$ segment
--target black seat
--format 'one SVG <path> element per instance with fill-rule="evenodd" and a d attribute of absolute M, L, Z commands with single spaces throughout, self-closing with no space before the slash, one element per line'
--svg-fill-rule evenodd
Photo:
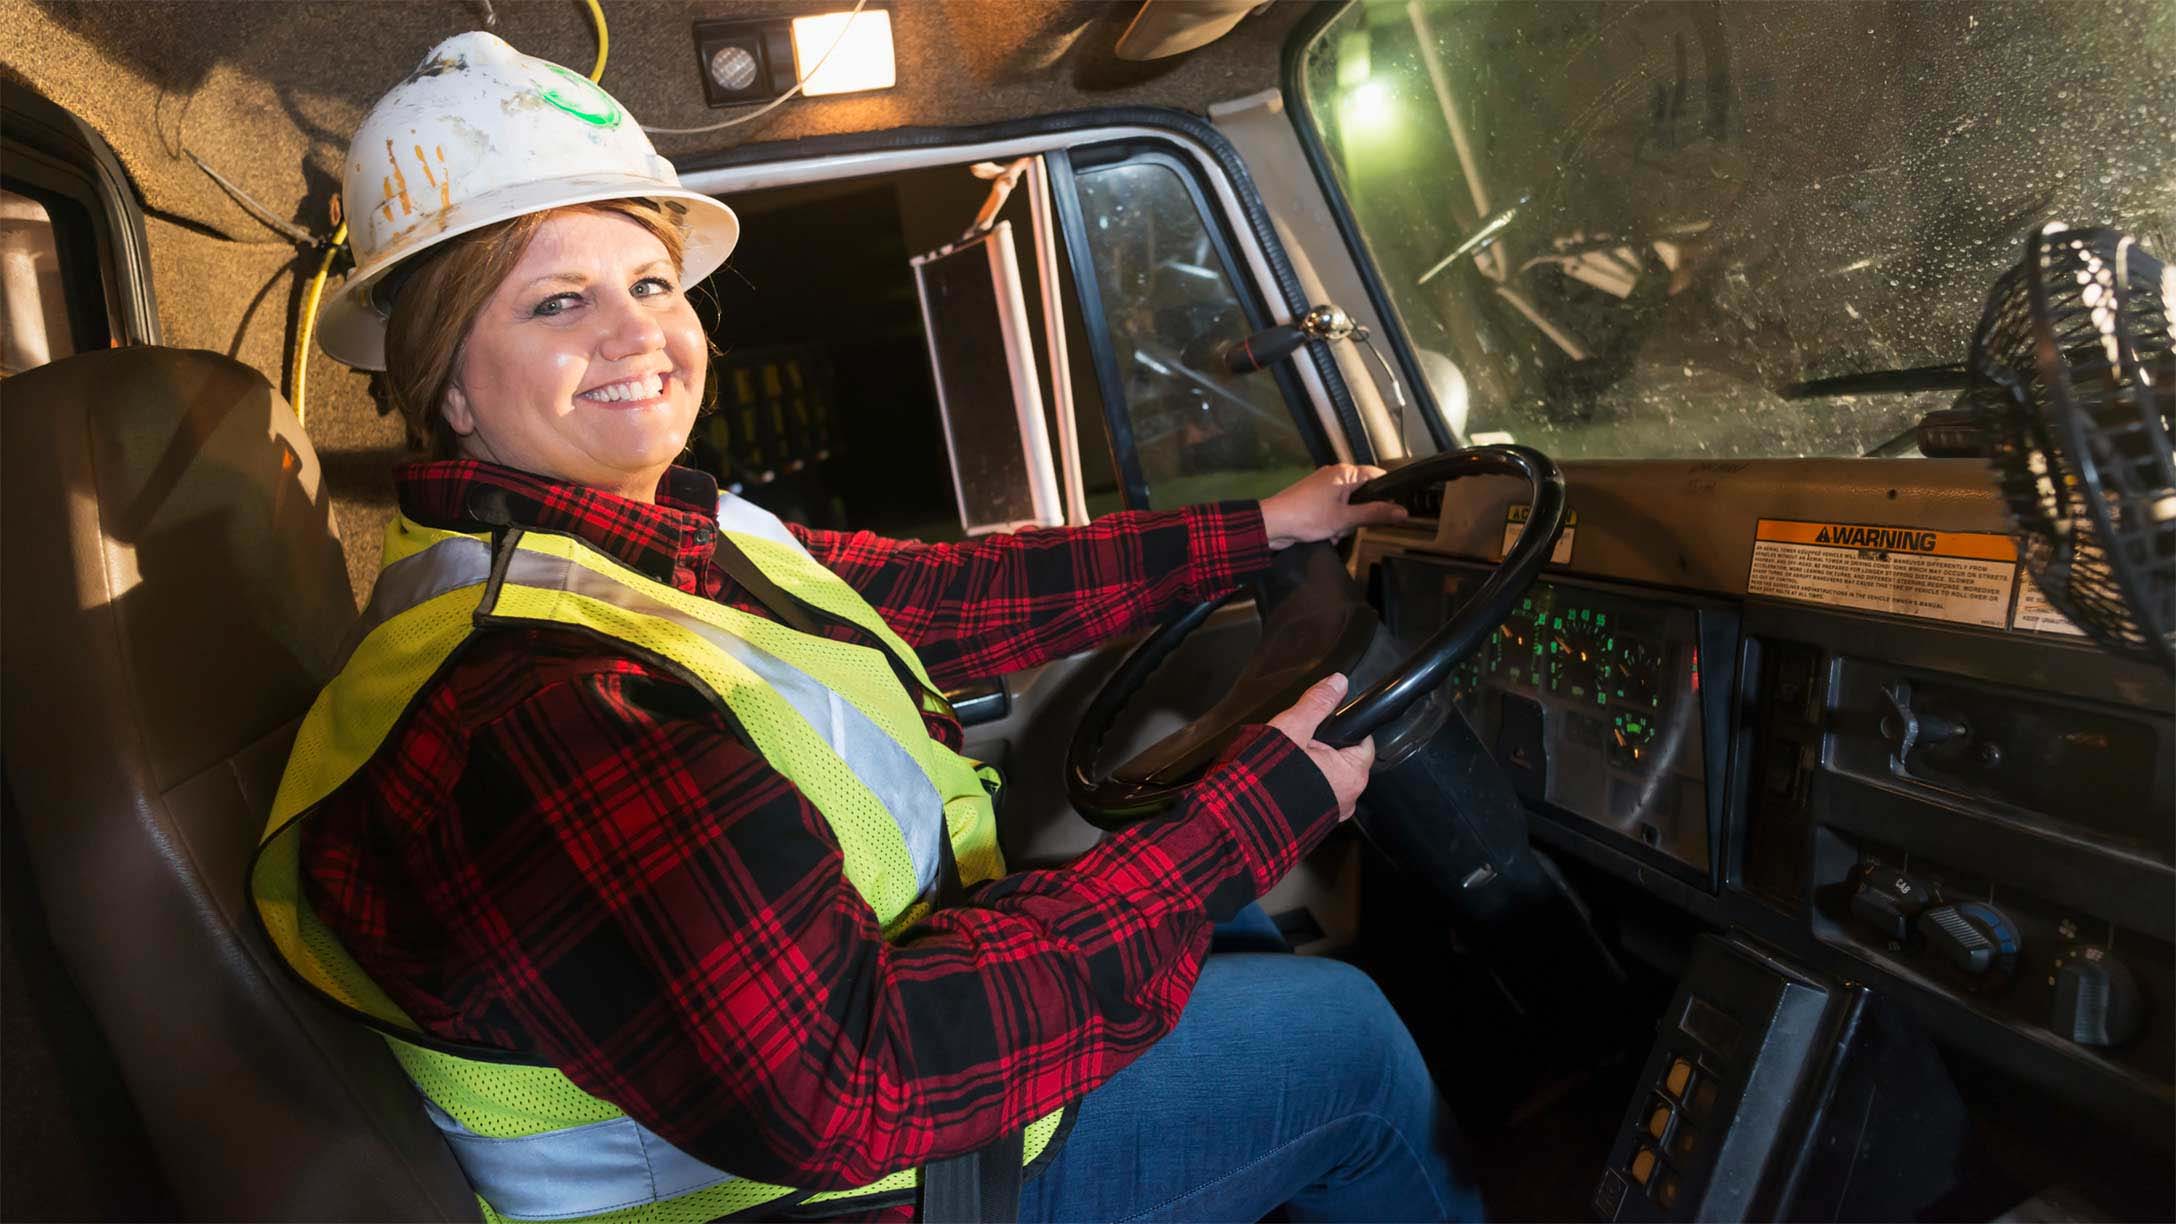
<path fill-rule="evenodd" d="M 77 356 L 7 380 L 0 409 L 0 506 L 8 532 L 0 556 L 0 652 L 5 652 L 4 751 L 6 774 L 56 948 L 94 1012 L 183 1210 L 201 1219 L 475 1219 L 478 1208 L 450 1155 L 382 1043 L 295 987 L 245 914 L 244 869 L 266 818 L 295 726 L 322 683 L 355 610 L 317 461 L 292 412 L 256 372 L 214 353 L 129 347 Z"/>

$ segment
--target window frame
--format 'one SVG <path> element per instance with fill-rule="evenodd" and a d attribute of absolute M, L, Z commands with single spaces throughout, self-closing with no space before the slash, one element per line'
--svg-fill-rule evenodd
<path fill-rule="evenodd" d="M 141 204 L 116 156 L 99 134 L 54 103 L 22 85 L 9 82 L 0 95 L 0 185 L 42 203 L 53 220 L 64 285 L 69 291 L 66 311 L 78 353 L 123 344 L 160 344 L 161 339 Z M 96 285 L 100 300 L 88 301 L 79 290 Z"/>
<path fill-rule="evenodd" d="M 95 228 L 82 201 L 66 192 L 49 189 L 41 166 L 28 175 L 20 175 L 21 158 L 15 149 L 7 152 L 8 171 L 0 174 L 0 190 L 36 203 L 45 212 L 58 265 L 60 312 L 66 331 L 66 347 L 42 364 L 112 346 L 116 328 L 105 283 L 105 264 L 100 258 Z"/>
<path fill-rule="evenodd" d="M 1308 102 L 1305 85 L 1305 50 L 1321 32 L 1345 15 L 1359 0 L 1348 0 L 1341 4 L 1324 4 L 1301 19 L 1288 37 L 1283 50 L 1281 92 L 1286 113 L 1331 216 L 1353 262 L 1377 319 L 1384 323 L 1379 340 L 1388 345 L 1406 387 L 1427 407 L 1422 416 L 1439 451 L 1452 450 L 1457 444 L 1444 425 L 1445 418 L 1421 370 L 1405 317 L 1389 294 L 1334 169 Z"/>
<path fill-rule="evenodd" d="M 1163 142 L 1133 139 L 1104 142 L 1046 154 L 1052 167 L 1053 200 L 1065 241 L 1075 290 L 1079 299 L 1113 448 L 1118 453 L 1122 492 L 1128 508 L 1148 509 L 1149 493 L 1093 258 L 1092 239 L 1081 206 L 1078 181 L 1085 176 L 1137 165 L 1157 165 L 1171 171 L 1184 188 L 1250 329 L 1258 332 L 1272 325 L 1268 305 L 1237 260 L 1231 236 L 1209 202 L 1193 162 L 1172 152 Z M 1270 371 L 1311 459 L 1318 464 L 1334 461 L 1334 452 L 1318 418 L 1303 408 L 1309 401 L 1289 362 L 1277 362 Z"/>

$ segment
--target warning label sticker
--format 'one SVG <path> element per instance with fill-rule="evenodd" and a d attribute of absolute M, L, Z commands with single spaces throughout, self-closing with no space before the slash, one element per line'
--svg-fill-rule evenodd
<path fill-rule="evenodd" d="M 1501 553 L 1507 555 L 1523 533 L 1531 508 L 1526 505 L 1513 505 L 1508 508 Z M 1575 531 L 1578 520 L 1577 511 L 1568 510 L 1565 525 L 1554 546 L 1550 560 L 1552 564 L 1568 564 L 1572 556 Z"/>
<path fill-rule="evenodd" d="M 2078 628 L 2050 604 L 2029 575 L 2021 572 L 2018 578 L 2018 595 L 2010 621 L 2010 628 L 2016 630 L 2084 637 L 2084 631 Z"/>
<path fill-rule="evenodd" d="M 1908 527 L 1763 519 L 1758 522 L 1748 585 L 1749 594 L 1994 628 L 2007 628 L 2017 568 L 2014 544 L 2005 534 L 1937 531 Z"/>

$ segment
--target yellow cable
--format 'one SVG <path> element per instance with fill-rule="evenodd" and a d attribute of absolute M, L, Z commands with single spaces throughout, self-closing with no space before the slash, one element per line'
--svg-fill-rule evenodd
<path fill-rule="evenodd" d="M 598 0 L 585 0 L 595 27 L 597 39 L 597 52 L 594 66 L 588 76 L 594 82 L 600 82 L 606 65 L 609 48 L 609 36 L 606 21 Z"/>
<path fill-rule="evenodd" d="M 334 233 L 318 269 L 307 286 L 301 306 L 300 318 L 290 364 L 291 401 L 299 425 L 306 424 L 306 391 L 309 347 L 314 335 L 315 316 L 331 266 L 345 243 L 348 228 L 344 221 Z M 606 65 L 609 49 L 609 33 L 605 18 L 598 0 L 585 0 L 597 35 L 597 56 L 589 77 L 594 82 L 600 81 Z"/>
<path fill-rule="evenodd" d="M 315 317 L 323 288 L 333 262 L 345 243 L 348 227 L 344 221 L 334 233 L 318 269 L 308 284 L 302 304 L 290 371 L 291 398 L 298 425 L 306 425 L 306 388 L 309 348 L 314 332 Z"/>

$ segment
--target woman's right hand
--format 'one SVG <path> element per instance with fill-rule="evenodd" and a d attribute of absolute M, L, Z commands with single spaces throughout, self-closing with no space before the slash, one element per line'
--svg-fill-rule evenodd
<path fill-rule="evenodd" d="M 1309 688 L 1291 707 L 1267 722 L 1299 746 L 1320 769 L 1336 797 L 1340 822 L 1353 817 L 1357 799 L 1366 786 L 1376 756 L 1372 736 L 1348 748 L 1334 748 L 1313 738 L 1321 722 L 1336 709 L 1348 689 L 1348 678 L 1340 672 L 1326 677 Z"/>

